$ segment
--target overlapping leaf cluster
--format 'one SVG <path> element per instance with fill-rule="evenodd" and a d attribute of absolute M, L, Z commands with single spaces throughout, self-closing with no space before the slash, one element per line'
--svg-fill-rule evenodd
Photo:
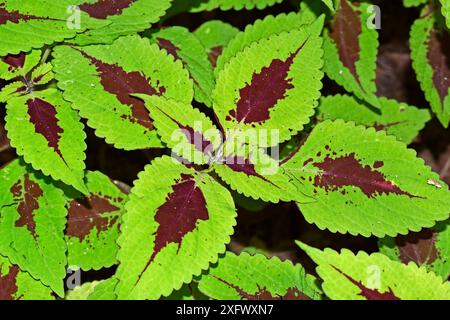
<path fill-rule="evenodd" d="M 0 91 L 0 101 L 6 105 L 6 130 L 19 158 L 0 170 L 0 284 L 5 286 L 0 299 L 50 299 L 53 293 L 66 299 L 157 299 L 161 298 L 264 299 L 446 299 L 450 298 L 448 224 L 450 201 L 448 186 L 407 147 L 431 117 L 429 111 L 378 96 L 375 82 L 378 36 L 370 2 L 301 0 L 299 12 L 269 16 L 251 23 L 242 31 L 222 21 L 208 21 L 193 32 L 180 26 L 161 28 L 149 25 L 184 11 L 261 9 L 283 1 L 216 0 L 187 3 L 169 0 L 89 1 L 59 1 L 57 6 L 46 0 L 21 1 L 5 0 L 0 5 L 0 35 L 9 40 L 0 44 L 0 77 L 8 82 Z M 231 189 L 247 198 L 273 203 L 295 201 L 307 221 L 332 232 L 380 237 L 380 253 L 372 254 L 320 250 L 298 243 L 317 264 L 322 286 L 299 265 L 258 254 L 226 252 L 236 223 L 236 210 Z M 410 34 L 415 71 L 433 111 L 444 126 L 449 125 L 449 84 L 444 65 L 448 10 L 444 0 L 440 8 L 427 7 Z M 82 120 L 110 145 L 125 150 L 168 148 L 172 155 L 156 158 L 141 172 L 129 194 L 102 173 L 85 170 L 86 136 Z M 112 278 L 89 283 L 69 292 L 63 291 L 67 269 L 95 270 L 116 265 L 118 270 Z M 321 96 L 323 73 L 347 90 L 347 95 Z M 294 145 L 294 151 L 280 159 L 273 150 L 285 145 Z M 405 1 L 405 6 L 420 5 L 427 1 Z M 9 37 L 15 31 L 20 37 Z"/>

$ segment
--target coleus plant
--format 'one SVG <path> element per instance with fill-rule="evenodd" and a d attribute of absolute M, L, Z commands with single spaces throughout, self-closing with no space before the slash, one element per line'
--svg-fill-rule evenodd
<path fill-rule="evenodd" d="M 193 32 L 181 26 L 149 26 L 184 11 L 261 9 L 283 1 L 214 0 L 188 3 L 168 0 L 91 1 L 32 1 L 0 0 L 0 35 L 7 40 L 0 44 L 0 76 L 6 83 L 0 90 L 0 100 L 6 107 L 5 126 L 10 143 L 19 158 L 0 168 L 0 299 L 198 299 L 301 300 L 320 299 L 450 299 L 449 228 L 450 194 L 447 186 L 408 146 L 431 118 L 430 111 L 376 95 L 376 69 L 378 33 L 368 22 L 373 11 L 369 2 L 301 0 L 298 10 L 254 21 L 241 30 L 219 20 L 208 21 Z M 317 279 L 299 264 L 258 253 L 232 253 L 229 245 L 236 223 L 235 194 L 269 203 L 295 202 L 307 221 L 331 232 L 379 238 L 380 253 L 320 250 L 299 242 L 299 246 L 317 263 Z M 411 31 L 411 47 L 416 73 L 434 114 L 445 127 L 449 122 L 449 82 L 446 45 L 448 8 L 447 2 L 405 1 L 405 5 L 423 5 L 423 14 Z M 151 161 L 138 176 L 131 191 L 102 173 L 86 170 L 86 125 L 113 147 L 127 151 L 155 148 L 172 151 Z M 84 284 L 73 290 L 64 290 L 67 269 L 96 270 L 116 265 L 115 276 Z M 348 94 L 321 96 L 323 73 L 343 87 Z"/>

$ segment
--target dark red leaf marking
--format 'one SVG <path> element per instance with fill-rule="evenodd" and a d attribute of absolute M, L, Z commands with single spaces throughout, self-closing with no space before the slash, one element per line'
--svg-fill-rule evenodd
<path fill-rule="evenodd" d="M 107 230 L 115 224 L 118 218 L 117 216 L 111 217 L 104 217 L 103 214 L 121 210 L 110 202 L 111 198 L 95 195 L 91 195 L 91 196 L 71 201 L 68 212 L 68 224 L 66 232 L 67 236 L 76 237 L 82 242 L 85 237 L 89 235 L 92 229 L 96 228 L 97 232 L 97 236 L 101 232 Z M 119 202 L 123 199 L 119 199 L 117 201 Z"/>
<path fill-rule="evenodd" d="M 234 171 L 237 172 L 244 173 L 248 176 L 251 176 L 259 178 L 269 183 L 278 188 L 278 187 L 265 177 L 258 173 L 255 168 L 254 164 L 252 164 L 248 158 L 244 158 L 240 156 L 230 156 L 225 159 L 225 164 Z"/>
<path fill-rule="evenodd" d="M 41 134 L 46 138 L 49 147 L 53 148 L 56 153 L 62 158 L 63 157 L 59 149 L 59 141 L 60 137 L 63 132 L 62 128 L 58 126 L 58 120 L 56 116 L 57 112 L 55 107 L 51 104 L 39 98 L 34 98 L 27 101 L 28 108 L 28 112 L 30 119 L 33 124 L 35 128 L 35 132 Z"/>
<path fill-rule="evenodd" d="M 359 78 L 356 69 L 356 63 L 359 59 L 360 51 L 359 40 L 359 36 L 362 32 L 361 21 L 359 17 L 358 12 L 354 10 L 347 0 L 340 0 L 340 8 L 337 12 L 332 22 L 331 27 L 330 37 L 336 44 L 339 53 L 340 59 L 345 67 L 348 68 L 357 81 Z"/>
<path fill-rule="evenodd" d="M 186 61 L 185 61 L 180 58 L 178 53 L 181 49 L 179 48 L 173 43 L 169 40 L 162 38 L 157 38 L 157 43 L 160 49 L 162 49 L 166 50 L 168 54 L 172 55 L 175 59 L 176 60 L 178 60 L 182 62 L 183 66 L 186 66 Z M 195 85 L 198 85 L 198 81 L 195 79 L 190 75 L 190 79 L 192 79 Z"/>
<path fill-rule="evenodd" d="M 178 249 L 181 247 L 182 241 L 185 235 L 195 230 L 199 220 L 208 220 L 209 218 L 206 202 L 202 190 L 196 185 L 195 176 L 183 174 L 180 180 L 172 187 L 173 191 L 168 196 L 165 203 L 158 208 L 155 217 L 156 221 L 159 225 L 154 235 L 156 236 L 152 255 L 144 269 L 140 275 L 136 283 L 139 281 L 150 265 L 161 250 L 171 243 L 178 243 Z"/>
<path fill-rule="evenodd" d="M 232 288 L 243 298 L 250 300 L 311 300 L 311 298 L 307 296 L 297 288 L 288 288 L 286 292 L 283 296 L 279 295 L 273 296 L 265 287 L 261 288 L 257 284 L 258 290 L 255 294 L 250 294 L 245 291 L 241 288 L 228 282 L 227 281 L 213 275 L 214 278 Z"/>
<path fill-rule="evenodd" d="M 18 289 L 16 282 L 16 278 L 19 272 L 19 268 L 16 266 L 10 266 L 7 274 L 3 275 L 0 273 L 0 301 L 3 300 L 14 300 Z M 1 271 L 1 265 L 0 267 L 0 271 Z"/>
<path fill-rule="evenodd" d="M 354 186 L 359 188 L 367 197 L 372 198 L 376 195 L 393 193 L 400 195 L 406 195 L 412 198 L 417 196 L 415 196 L 403 191 L 386 178 L 381 172 L 374 170 L 368 165 L 363 166 L 355 157 L 355 153 L 333 159 L 328 156 L 320 163 L 314 163 L 313 165 L 323 171 L 315 177 L 314 186 L 323 188 L 327 191 L 334 191 L 342 187 L 349 186 Z M 379 168 L 382 163 L 377 161 L 374 166 Z"/>
<path fill-rule="evenodd" d="M 122 14 L 122 11 L 127 8 L 137 0 L 99 0 L 94 3 L 86 3 L 79 5 L 80 10 L 84 11 L 90 16 L 94 18 L 101 19 L 106 19 L 110 16 L 118 15 Z"/>
<path fill-rule="evenodd" d="M 13 195 L 14 199 L 20 202 L 17 209 L 19 214 L 19 219 L 15 221 L 15 227 L 22 227 L 26 226 L 27 230 L 31 233 L 34 238 L 36 237 L 36 230 L 35 232 L 36 223 L 34 219 L 34 211 L 39 209 L 39 205 L 38 200 L 43 194 L 43 192 L 39 185 L 33 181 L 29 179 L 29 175 L 25 173 L 23 182 L 19 181 L 11 187 L 10 191 Z"/>
<path fill-rule="evenodd" d="M 376 123 L 372 126 L 374 127 L 376 131 L 380 131 L 385 130 L 389 128 L 403 123 L 407 121 L 399 121 L 397 122 L 390 123 L 384 124 Z"/>
<path fill-rule="evenodd" d="M 358 295 L 364 297 L 368 300 L 400 300 L 400 298 L 396 297 L 391 288 L 387 288 L 389 289 L 389 291 L 382 293 L 380 292 L 376 289 L 372 289 L 368 288 L 361 283 L 361 282 L 356 280 L 343 272 L 337 268 L 333 266 L 332 266 L 334 269 L 344 276 L 351 282 L 361 290 L 361 291 Z"/>
<path fill-rule="evenodd" d="M 13 71 L 14 69 L 18 69 L 23 68 L 25 63 L 26 55 L 25 53 L 18 53 L 20 54 L 13 55 L 11 54 L 6 56 L 2 58 L 2 61 L 9 65 L 9 71 Z"/>
<path fill-rule="evenodd" d="M 224 48 L 223 46 L 216 46 L 218 47 L 211 48 L 208 54 L 208 57 L 213 67 L 216 67 L 218 58 L 222 53 Z"/>
<path fill-rule="evenodd" d="M 35 84 L 36 84 L 40 82 L 40 81 L 51 71 L 47 72 L 43 74 L 41 74 L 36 77 L 31 81 Z"/>
<path fill-rule="evenodd" d="M 164 49 L 177 60 L 181 60 L 178 54 L 178 51 L 180 51 L 180 48 L 179 48 L 174 44 L 170 41 L 166 39 L 162 38 L 157 38 L 157 43 L 160 49 Z"/>
<path fill-rule="evenodd" d="M 142 94 L 155 95 L 162 96 L 165 92 L 165 88 L 160 86 L 157 90 L 151 86 L 148 79 L 138 71 L 127 72 L 119 66 L 105 63 L 91 56 L 84 52 L 80 51 L 83 56 L 90 60 L 90 61 L 96 68 L 99 73 L 101 79 L 101 83 L 105 90 L 115 95 L 120 102 L 131 107 L 132 115 L 127 118 L 131 121 L 138 123 L 149 130 L 153 130 L 153 125 L 148 112 L 143 101 L 133 97 L 129 94 L 141 93 Z"/>
<path fill-rule="evenodd" d="M 382 161 L 375 161 L 373 167 L 376 169 L 380 168 L 384 166 L 384 162 Z"/>
<path fill-rule="evenodd" d="M 260 73 L 255 73 L 252 78 L 251 83 L 240 90 L 240 98 L 237 104 L 237 110 L 231 110 L 227 119 L 234 118 L 239 122 L 243 122 L 247 124 L 264 122 L 270 118 L 270 109 L 274 107 L 278 101 L 284 99 L 287 91 L 294 87 L 291 83 L 292 79 L 288 79 L 288 73 L 293 63 L 295 58 L 303 47 L 304 44 L 292 54 L 284 61 L 275 58 L 268 67 L 263 67 Z"/>
<path fill-rule="evenodd" d="M 194 130 L 192 127 L 186 125 L 182 125 L 179 121 L 175 119 L 159 108 L 157 107 L 159 111 L 163 113 L 174 122 L 175 122 L 185 135 L 186 137 L 189 141 L 197 150 L 206 154 L 211 154 L 212 150 L 212 145 L 210 141 L 206 140 L 202 133 Z"/>
<path fill-rule="evenodd" d="M 442 104 L 443 104 L 446 97 L 447 97 L 450 86 L 450 34 L 446 32 L 442 34 L 438 33 L 435 29 L 431 33 L 428 44 L 428 60 L 432 67 L 433 71 L 433 82 L 439 94 Z"/>
<path fill-rule="evenodd" d="M 437 233 L 430 229 L 424 229 L 417 233 L 410 233 L 406 235 L 399 236 L 394 240 L 399 249 L 400 253 L 400 259 L 403 263 L 407 264 L 412 261 L 419 265 L 427 264 L 431 264 L 437 259 L 439 255 L 438 251 L 436 247 L 436 239 Z"/>
<path fill-rule="evenodd" d="M 5 3 L 0 3 L 0 25 L 6 24 L 8 22 L 17 24 L 18 23 L 22 20 L 26 21 L 31 20 L 45 20 L 62 21 L 64 21 L 60 19 L 56 19 L 47 17 L 42 17 L 26 14 L 21 13 L 18 11 L 8 11 L 5 7 Z"/>

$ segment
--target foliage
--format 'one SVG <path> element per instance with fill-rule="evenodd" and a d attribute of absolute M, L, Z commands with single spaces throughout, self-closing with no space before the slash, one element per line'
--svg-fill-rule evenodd
<path fill-rule="evenodd" d="M 370 22 L 374 11 L 370 1 L 302 1 L 288 12 L 263 17 L 240 28 L 219 19 L 207 21 L 194 30 L 168 22 L 179 13 L 194 15 L 204 11 L 257 10 L 279 5 L 283 0 L 215 0 L 186 2 L 165 0 L 94 1 L 0 0 L 0 99 L 8 140 L 18 157 L 0 169 L 0 299 L 67 299 L 71 300 L 166 299 L 306 300 L 315 299 L 450 299 L 450 248 L 449 216 L 450 192 L 445 182 L 408 146 L 434 116 L 446 128 L 450 121 L 450 44 L 448 0 L 432 5 L 425 1 L 403 1 L 406 7 L 420 6 L 422 13 L 411 28 L 410 46 L 414 70 L 430 109 L 379 96 L 376 82 L 379 33 Z M 255 215 L 270 202 L 275 207 L 294 202 L 305 219 L 319 229 L 353 236 L 378 238 L 380 253 L 322 250 L 298 243 L 317 265 L 317 278 L 300 264 L 265 255 L 263 250 L 245 250 L 237 255 L 230 244 L 237 224 L 237 208 L 243 208 Z M 119 151 L 144 153 L 149 159 L 129 190 L 105 174 L 92 168 L 90 137 L 95 136 Z M 114 267 L 115 275 L 66 290 L 67 269 L 88 271 Z M 324 75 L 342 87 L 346 94 L 323 95 Z M 369 268 L 376 278 L 366 278 Z"/>

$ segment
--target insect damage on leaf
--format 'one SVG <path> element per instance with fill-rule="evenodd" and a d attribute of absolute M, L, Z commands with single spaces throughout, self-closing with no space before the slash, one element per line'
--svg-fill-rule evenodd
<path fill-rule="evenodd" d="M 34 211 L 39 209 L 39 205 L 38 200 L 43 194 L 43 192 L 39 185 L 31 180 L 30 179 L 28 174 L 24 174 L 24 181 L 19 181 L 11 187 L 10 191 L 13 195 L 15 200 L 19 202 L 18 207 L 18 212 L 20 216 L 18 220 L 16 220 L 15 225 L 17 227 L 26 227 L 29 232 L 36 238 L 36 229 L 35 231 L 36 223 L 34 217 Z"/>
<path fill-rule="evenodd" d="M 88 59 L 96 68 L 101 78 L 101 83 L 105 90 L 115 95 L 120 102 L 131 107 L 132 115 L 129 119 L 130 121 L 138 123 L 149 130 L 153 129 L 152 121 L 149 116 L 149 113 L 142 100 L 132 97 L 131 94 L 135 93 L 139 93 L 151 95 L 163 95 L 166 89 L 162 86 L 156 89 L 151 86 L 148 79 L 138 71 L 127 72 L 119 66 L 103 62 L 88 54 L 82 51 L 80 51 L 84 57 Z"/>
<path fill-rule="evenodd" d="M 397 298 L 390 287 L 388 291 L 382 293 L 377 289 L 375 289 L 369 288 L 342 271 L 334 266 L 332 266 L 334 269 L 344 276 L 353 284 L 358 287 L 361 291 L 358 295 L 362 296 L 368 300 L 400 300 L 398 297 Z"/>
<path fill-rule="evenodd" d="M 356 63 L 359 59 L 360 50 L 359 41 L 359 36 L 362 32 L 361 23 L 358 12 L 354 10 L 347 0 L 340 0 L 340 8 L 337 12 L 332 22 L 330 36 L 337 46 L 340 58 L 345 67 L 348 68 L 355 78 L 358 79 L 358 75 L 356 69 Z"/>
<path fill-rule="evenodd" d="M 90 234 L 91 230 L 96 229 L 98 234 L 101 232 L 106 230 L 115 224 L 118 218 L 117 216 L 109 217 L 106 215 L 121 209 L 111 203 L 109 198 L 98 195 L 92 195 L 88 197 L 72 200 L 69 207 L 68 214 L 68 224 L 66 234 L 77 238 L 81 241 Z M 121 198 L 116 201 L 120 202 Z"/>
<path fill-rule="evenodd" d="M 448 96 L 450 87 L 450 33 L 448 32 L 438 33 L 435 29 L 431 33 L 428 44 L 429 48 L 428 53 L 428 58 L 429 62 L 432 67 L 433 71 L 433 82 L 439 94 L 440 99 L 443 105 L 446 97 Z"/>
<path fill-rule="evenodd" d="M 399 195 L 406 195 L 409 197 L 416 197 L 413 195 L 403 191 L 392 182 L 387 180 L 385 176 L 380 172 L 376 170 L 385 164 L 380 161 L 376 161 L 373 165 L 373 169 L 368 165 L 363 166 L 356 158 L 354 152 L 348 155 L 335 158 L 328 156 L 321 162 L 312 164 L 322 171 L 315 177 L 314 184 L 317 187 L 323 188 L 327 191 L 334 191 L 342 187 L 349 186 L 354 186 L 359 188 L 367 197 L 372 198 L 377 195 L 393 193 Z M 312 160 L 306 161 L 305 165 Z"/>
<path fill-rule="evenodd" d="M 51 104 L 39 98 L 35 98 L 27 100 L 28 109 L 28 113 L 30 117 L 31 121 L 34 125 L 36 133 L 43 135 L 46 139 L 48 143 L 48 146 L 52 148 L 62 159 L 63 157 L 60 150 L 58 145 L 60 137 L 64 130 L 58 125 L 57 112 L 55 107 Z"/>
<path fill-rule="evenodd" d="M 7 273 L 3 274 L 1 268 L 0 269 L 0 301 L 3 300 L 13 300 L 15 299 L 15 295 L 18 290 L 18 288 L 16 282 L 16 278 L 19 272 L 19 268 L 16 266 L 12 266 L 11 264 Z"/>
<path fill-rule="evenodd" d="M 206 205 L 206 201 L 202 192 L 196 184 L 195 177 L 191 175 L 182 174 L 180 181 L 173 186 L 173 190 L 168 196 L 165 203 L 157 209 L 155 219 L 159 225 L 155 233 L 155 239 L 153 253 L 146 266 L 139 277 L 138 282 L 160 251 L 170 243 L 177 243 L 179 249 L 185 235 L 195 229 L 199 220 L 208 220 L 209 217 Z"/>
<path fill-rule="evenodd" d="M 237 120 L 237 122 L 243 122 L 247 124 L 263 122 L 270 118 L 270 109 L 274 107 L 278 101 L 284 99 L 287 91 L 294 87 L 291 83 L 292 79 L 288 79 L 288 72 L 298 54 L 304 45 L 304 42 L 301 47 L 295 52 L 290 55 L 285 61 L 278 59 L 274 59 L 268 67 L 263 67 L 259 73 L 255 73 L 252 78 L 251 83 L 240 90 L 240 98 L 237 104 L 237 109 L 230 111 L 229 116 Z M 226 119 L 231 121 L 231 118 Z"/>
<path fill-rule="evenodd" d="M 118 15 L 122 14 L 123 10 L 131 6 L 137 0 L 117 0 L 113 1 L 107 0 L 99 0 L 94 3 L 89 3 L 87 2 L 79 5 L 79 9 L 89 14 L 91 17 L 99 19 L 106 19 L 110 16 Z"/>

